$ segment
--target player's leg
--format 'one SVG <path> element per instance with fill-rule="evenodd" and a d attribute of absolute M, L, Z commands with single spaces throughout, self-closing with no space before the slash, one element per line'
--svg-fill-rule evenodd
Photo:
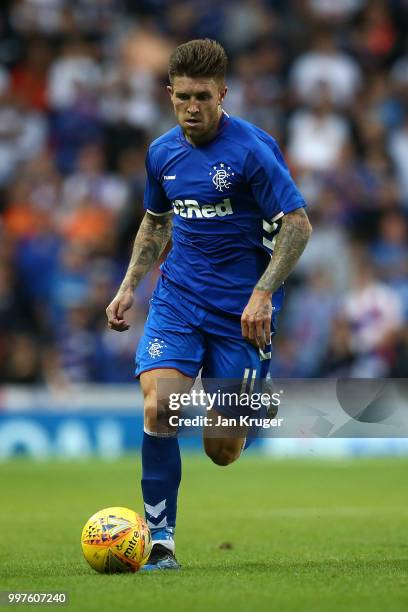
<path fill-rule="evenodd" d="M 247 435 L 247 427 L 215 425 L 214 424 L 220 422 L 227 415 L 214 408 L 207 412 L 213 425 L 204 428 L 203 435 L 203 445 L 207 456 L 211 458 L 214 463 L 220 466 L 226 466 L 232 463 L 239 458 L 246 441 Z"/>
<path fill-rule="evenodd" d="M 145 569 L 178 569 L 178 565 L 174 555 L 175 551 L 174 536 L 176 523 L 177 501 L 178 490 L 181 478 L 181 461 L 177 431 L 171 431 L 167 425 L 168 421 L 168 394 L 188 392 L 191 387 L 193 379 L 184 375 L 175 369 L 168 369 L 162 368 L 141 373 L 140 380 L 144 398 L 144 431 L 142 449 L 142 489 L 145 507 L 146 519 L 151 530 L 153 542 L 153 550 Z"/>
<path fill-rule="evenodd" d="M 206 323 L 207 329 L 211 329 L 211 333 L 206 335 L 207 349 L 202 374 L 204 385 L 212 387 L 220 387 L 221 391 L 234 392 L 238 394 L 259 391 L 269 369 L 271 348 L 267 347 L 262 353 L 254 346 L 242 338 L 239 318 L 235 320 L 211 316 Z M 255 439 L 258 432 L 257 428 L 240 426 L 238 417 L 235 425 L 213 425 L 221 422 L 220 417 L 230 418 L 239 416 L 239 407 L 223 404 L 218 405 L 207 414 L 212 417 L 211 426 L 204 428 L 203 441 L 205 452 L 217 465 L 226 466 L 238 459 L 243 449 L 248 447 L 251 442 Z M 255 413 L 251 416 L 260 416 Z M 210 379 L 206 384 L 205 379 Z"/>
<path fill-rule="evenodd" d="M 268 370 L 268 364 L 260 362 L 258 350 L 251 346 L 247 347 L 240 340 L 233 351 L 234 342 L 230 340 L 217 339 L 215 352 L 217 356 L 217 365 L 211 376 L 210 386 L 217 385 L 221 392 L 221 397 L 229 397 L 231 393 L 239 396 L 243 392 L 249 394 L 258 390 Z M 239 417 L 249 413 L 249 416 L 256 417 L 261 415 L 255 413 L 251 414 L 251 408 L 242 410 L 239 406 L 230 405 L 225 401 L 208 411 L 208 415 L 211 419 L 211 426 L 205 427 L 203 433 L 203 443 L 205 452 L 217 465 L 226 466 L 238 459 L 243 451 L 255 440 L 258 434 L 258 427 L 248 427 L 239 423 Z M 224 349 L 228 351 L 229 357 L 231 352 L 235 354 L 236 362 L 232 370 L 225 364 L 222 370 Z M 241 364 L 248 365 L 241 371 Z M 235 373 L 242 373 L 240 379 Z M 229 423 L 224 425 L 225 420 Z M 226 372 L 224 376 L 219 375 Z"/>
<path fill-rule="evenodd" d="M 177 495 L 181 474 L 180 452 L 176 432 L 166 426 L 166 413 L 170 393 L 184 391 L 189 389 L 201 366 L 204 349 L 202 335 L 189 323 L 200 319 L 200 313 L 195 311 L 171 294 L 171 291 L 160 281 L 151 301 L 151 305 L 143 336 L 139 344 L 136 357 L 136 375 L 140 377 L 144 397 L 145 417 L 145 427 L 142 449 L 142 488 L 145 505 L 146 519 L 152 531 L 153 549 L 146 569 L 167 569 L 178 567 L 174 557 L 174 533 L 176 521 Z"/>

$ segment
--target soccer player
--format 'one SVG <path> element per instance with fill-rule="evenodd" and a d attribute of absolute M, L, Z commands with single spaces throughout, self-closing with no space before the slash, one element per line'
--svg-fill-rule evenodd
<path fill-rule="evenodd" d="M 244 120 L 229 116 L 221 107 L 227 92 L 226 82 L 227 54 L 218 42 L 207 39 L 190 41 L 177 47 L 169 61 L 169 93 L 178 125 L 150 144 L 146 159 L 147 180 L 144 201 L 145 214 L 136 237 L 128 269 L 116 296 L 106 310 L 109 328 L 121 332 L 129 329 L 124 313 L 132 306 L 134 289 L 158 259 L 172 236 L 172 247 L 161 269 L 162 273 L 152 296 L 149 314 L 136 356 L 136 370 L 144 396 L 144 434 L 142 448 L 142 488 L 146 515 L 154 543 L 147 569 L 178 569 L 174 540 L 178 489 L 181 478 L 181 461 L 177 436 L 164 432 L 159 423 L 158 412 L 163 407 L 157 391 L 159 381 L 173 379 L 180 389 L 189 390 L 201 369 L 202 378 L 221 379 L 265 378 L 269 366 L 275 315 L 281 308 L 284 282 L 303 251 L 310 235 L 311 227 L 304 209 L 305 202 L 295 185 L 274 139 L 268 134 Z M 246 435 L 213 437 L 204 431 L 204 450 L 216 464 L 224 466 L 236 460 L 245 444 Z M 222 414 L 219 406 L 213 415 Z"/>

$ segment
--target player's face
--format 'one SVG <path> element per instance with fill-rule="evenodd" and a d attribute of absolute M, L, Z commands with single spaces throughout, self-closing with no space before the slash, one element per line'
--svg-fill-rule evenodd
<path fill-rule="evenodd" d="M 174 107 L 176 117 L 186 137 L 193 145 L 210 140 L 215 136 L 222 111 L 221 105 L 227 91 L 227 87 L 214 79 L 200 78 L 192 78 L 185 76 L 174 77 L 172 85 L 167 87 Z"/>

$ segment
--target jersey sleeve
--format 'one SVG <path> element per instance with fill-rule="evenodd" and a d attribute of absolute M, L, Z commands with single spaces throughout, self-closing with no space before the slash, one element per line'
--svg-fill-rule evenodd
<path fill-rule="evenodd" d="M 172 210 L 172 206 L 167 198 L 164 190 L 157 177 L 157 173 L 154 169 L 149 149 L 147 154 L 145 163 L 147 175 L 144 196 L 144 209 L 154 215 L 160 215 L 168 213 Z"/>
<path fill-rule="evenodd" d="M 306 206 L 305 201 L 294 182 L 277 144 L 273 142 L 269 144 L 262 142 L 258 147 L 248 152 L 245 167 L 246 179 L 252 191 L 254 198 L 266 217 L 273 221 L 294 210 Z"/>

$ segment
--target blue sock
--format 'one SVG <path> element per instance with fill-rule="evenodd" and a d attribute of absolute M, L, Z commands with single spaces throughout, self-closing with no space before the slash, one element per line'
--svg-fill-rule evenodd
<path fill-rule="evenodd" d="M 173 536 L 176 523 L 177 501 L 178 490 L 181 479 L 181 460 L 178 440 L 176 436 L 161 437 L 157 435 L 152 435 L 145 432 L 143 436 L 142 451 L 142 479 L 141 483 L 145 508 L 146 521 L 151 529 L 153 540 L 156 532 L 159 540 L 170 538 Z"/>

